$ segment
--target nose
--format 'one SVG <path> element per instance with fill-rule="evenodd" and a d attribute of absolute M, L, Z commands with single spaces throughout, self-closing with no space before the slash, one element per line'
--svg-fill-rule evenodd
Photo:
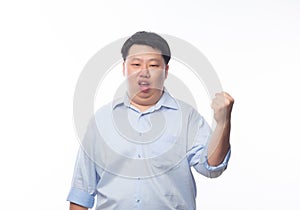
<path fill-rule="evenodd" d="M 143 68 L 140 72 L 139 76 L 145 78 L 150 78 L 150 74 L 148 68 L 146 67 L 147 68 Z"/>

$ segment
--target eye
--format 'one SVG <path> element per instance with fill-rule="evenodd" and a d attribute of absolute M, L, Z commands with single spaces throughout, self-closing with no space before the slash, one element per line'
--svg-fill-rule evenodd
<path fill-rule="evenodd" d="M 140 64 L 138 63 L 133 63 L 130 65 L 135 66 L 140 66 Z"/>
<path fill-rule="evenodd" d="M 159 67 L 159 65 L 153 64 L 151 65 L 149 66 L 151 67 Z"/>

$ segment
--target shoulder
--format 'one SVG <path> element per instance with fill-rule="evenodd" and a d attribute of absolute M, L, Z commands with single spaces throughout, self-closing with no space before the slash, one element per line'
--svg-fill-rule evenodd
<path fill-rule="evenodd" d="M 179 99 L 175 99 L 178 105 L 178 109 L 181 113 L 182 119 L 189 124 L 202 124 L 206 122 L 205 118 L 201 115 L 195 107 L 188 103 L 184 101 Z"/>
<path fill-rule="evenodd" d="M 113 110 L 117 109 L 121 107 L 126 107 L 123 96 L 119 98 L 117 98 L 98 108 L 94 113 L 94 114 L 96 118 L 101 117 L 110 116 L 112 114 Z"/>
<path fill-rule="evenodd" d="M 195 107 L 188 103 L 182 100 L 175 98 L 176 101 L 179 109 L 185 114 L 198 114 L 200 115 L 198 111 L 197 111 Z"/>
<path fill-rule="evenodd" d="M 94 115 L 95 115 L 96 118 L 100 117 L 104 117 L 105 116 L 110 115 L 113 109 L 113 102 L 110 102 L 100 107 L 96 110 Z"/>

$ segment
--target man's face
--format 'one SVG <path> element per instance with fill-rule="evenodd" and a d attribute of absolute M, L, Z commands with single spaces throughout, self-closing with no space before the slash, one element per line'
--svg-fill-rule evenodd
<path fill-rule="evenodd" d="M 166 79 L 168 70 L 168 65 L 165 65 L 164 60 L 160 51 L 153 48 L 149 46 L 143 45 L 133 45 L 129 50 L 128 55 L 123 65 L 123 75 L 127 77 L 128 91 L 131 100 L 141 105 L 147 105 L 151 104 L 156 103 L 161 95 L 164 85 L 164 80 Z"/>

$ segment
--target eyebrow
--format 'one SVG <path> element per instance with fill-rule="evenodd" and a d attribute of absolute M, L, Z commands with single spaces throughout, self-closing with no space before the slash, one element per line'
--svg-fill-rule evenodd
<path fill-rule="evenodd" d="M 129 58 L 129 60 L 133 61 L 137 60 L 138 61 L 142 61 L 142 59 L 134 57 L 135 58 Z"/>
<path fill-rule="evenodd" d="M 162 60 L 156 58 L 152 58 L 148 60 L 151 61 L 158 61 L 158 62 Z"/>
<path fill-rule="evenodd" d="M 135 57 L 128 60 L 135 61 L 142 61 L 143 59 Z M 151 58 L 148 60 L 146 61 L 155 61 L 159 62 L 162 60 L 155 58 Z"/>

